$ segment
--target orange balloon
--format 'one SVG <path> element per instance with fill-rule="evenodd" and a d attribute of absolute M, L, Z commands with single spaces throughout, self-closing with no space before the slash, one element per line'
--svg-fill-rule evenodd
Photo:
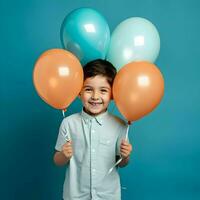
<path fill-rule="evenodd" d="M 71 53 L 65 50 L 61 49 L 52 49 L 45 52 L 40 56 L 35 65 L 33 73 L 33 79 L 34 85 L 40 97 L 47 103 L 53 107 L 57 109 L 66 109 L 79 93 L 82 87 L 83 83 L 83 70 L 81 65 L 78 59 Z"/>
<path fill-rule="evenodd" d="M 151 112 L 160 102 L 163 96 L 164 92 L 164 80 L 162 75 L 158 68 L 155 65 L 148 62 L 133 62 L 123 66 L 117 74 L 113 84 L 113 97 L 116 104 L 119 110 L 126 119 L 131 122 L 139 119 Z"/>

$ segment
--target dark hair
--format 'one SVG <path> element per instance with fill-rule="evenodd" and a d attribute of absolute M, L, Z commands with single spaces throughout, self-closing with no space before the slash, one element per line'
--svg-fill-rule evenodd
<path fill-rule="evenodd" d="M 100 59 L 96 59 L 96 60 L 91 61 L 86 64 L 83 68 L 84 76 L 84 80 L 90 77 L 93 77 L 99 75 L 106 77 L 109 84 L 112 86 L 115 76 L 117 72 L 115 67 L 108 61 Z"/>

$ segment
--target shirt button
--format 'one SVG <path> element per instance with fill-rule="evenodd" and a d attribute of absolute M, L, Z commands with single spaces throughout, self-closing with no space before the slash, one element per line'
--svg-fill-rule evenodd
<path fill-rule="evenodd" d="M 92 133 L 96 132 L 94 131 L 96 130 L 92 130 Z"/>
<path fill-rule="evenodd" d="M 96 171 L 96 169 L 92 169 L 92 172 L 95 173 Z"/>
<path fill-rule="evenodd" d="M 92 149 L 93 154 L 95 151 L 95 149 Z"/>

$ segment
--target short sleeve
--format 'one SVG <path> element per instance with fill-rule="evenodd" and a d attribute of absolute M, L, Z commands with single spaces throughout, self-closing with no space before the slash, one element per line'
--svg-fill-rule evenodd
<path fill-rule="evenodd" d="M 66 143 L 67 139 L 70 139 L 69 135 L 68 128 L 67 118 L 65 118 L 62 122 L 60 126 L 58 135 L 57 140 L 55 147 L 55 148 L 57 151 L 61 151 L 62 150 L 62 146 Z"/>
<path fill-rule="evenodd" d="M 119 135 L 117 141 L 116 151 L 116 155 L 118 155 L 119 157 L 120 153 L 120 147 L 122 139 L 125 139 L 126 138 L 126 134 L 128 129 L 128 124 L 126 124 L 125 122 L 122 124 L 120 124 L 119 132 L 120 130 Z M 128 140 L 129 142 L 129 139 Z"/>

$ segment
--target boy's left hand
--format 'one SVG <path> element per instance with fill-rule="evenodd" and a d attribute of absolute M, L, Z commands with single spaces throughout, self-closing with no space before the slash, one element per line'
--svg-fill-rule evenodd
<path fill-rule="evenodd" d="M 130 156 L 132 150 L 132 146 L 129 142 L 128 144 L 128 141 L 124 140 L 126 139 L 123 139 L 120 146 L 120 153 L 122 157 L 122 158 L 126 158 Z"/>

